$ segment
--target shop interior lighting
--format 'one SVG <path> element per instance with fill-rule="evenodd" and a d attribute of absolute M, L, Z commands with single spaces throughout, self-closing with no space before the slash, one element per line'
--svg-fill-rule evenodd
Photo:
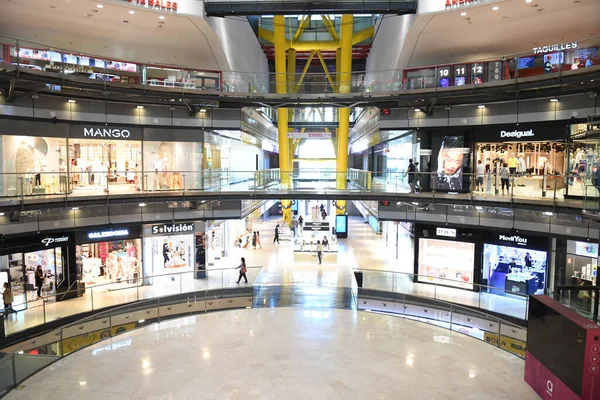
<path fill-rule="evenodd" d="M 560 101 L 556 98 L 552 98 L 551 97 L 550 102 L 557 102 Z"/>
<path fill-rule="evenodd" d="M 146 205 L 146 203 L 139 203 L 139 207 L 145 207 Z"/>
<path fill-rule="evenodd" d="M 76 100 L 72 99 L 70 99 L 69 98 L 68 103 L 76 103 Z"/>
<path fill-rule="evenodd" d="M 142 109 L 145 107 L 143 105 L 139 105 L 138 104 L 137 109 Z"/>
<path fill-rule="evenodd" d="M 483 109 L 487 107 L 484 105 L 479 105 L 478 107 L 479 109 Z"/>

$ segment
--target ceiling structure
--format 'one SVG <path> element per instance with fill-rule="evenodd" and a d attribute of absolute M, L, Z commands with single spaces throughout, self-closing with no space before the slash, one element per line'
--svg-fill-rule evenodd
<path fill-rule="evenodd" d="M 121 4 L 115 2 L 84 0 L 0 0 L 0 43 L 12 43 L 11 38 L 19 38 L 21 47 L 45 48 L 40 45 L 47 45 L 57 49 L 65 49 L 75 53 L 82 53 L 112 60 L 197 68 L 207 70 L 229 70 L 227 58 L 215 32 L 203 17 L 166 12 L 130 6 L 128 2 Z"/>
<path fill-rule="evenodd" d="M 498 58 L 519 53 L 530 54 L 534 47 L 560 43 L 565 43 L 600 36 L 600 24 L 597 19 L 600 14 L 600 0 L 533 0 L 529 3 L 524 0 L 510 0 L 498 1 L 490 0 L 474 5 L 430 13 L 419 13 L 409 32 L 400 57 L 399 67 L 417 67 L 449 63 L 466 62 Z M 444 0 L 427 0 L 442 4 Z"/>

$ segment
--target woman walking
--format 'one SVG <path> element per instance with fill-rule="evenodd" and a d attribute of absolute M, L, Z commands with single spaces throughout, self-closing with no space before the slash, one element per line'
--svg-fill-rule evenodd
<path fill-rule="evenodd" d="M 236 283 L 239 284 L 243 276 L 244 280 L 245 278 L 245 283 L 248 283 L 248 280 L 246 276 L 247 269 L 246 267 L 245 258 L 242 257 L 241 260 L 241 264 L 235 269 L 240 269 L 239 275 L 238 279 Z"/>
<path fill-rule="evenodd" d="M 509 183 L 510 175 L 510 171 L 508 167 L 508 163 L 504 163 L 500 174 L 501 174 L 502 195 L 504 195 L 504 189 L 506 186 L 507 194 L 510 194 Z"/>
<path fill-rule="evenodd" d="M 256 242 L 260 249 L 262 249 L 262 247 L 260 239 L 260 235 L 259 231 L 256 231 Z"/>
<path fill-rule="evenodd" d="M 35 282 L 37 290 L 37 299 L 41 299 L 41 292 L 44 279 L 43 273 L 41 265 L 37 265 L 37 267 L 35 271 Z"/>
<path fill-rule="evenodd" d="M 3 286 L 3 295 L 4 311 L 5 315 L 12 313 L 16 314 L 16 312 L 12 307 L 13 299 L 13 295 L 8 282 L 5 282 Z"/>
<path fill-rule="evenodd" d="M 317 255 L 319 263 L 320 265 L 322 261 L 322 256 L 323 246 L 320 241 L 317 241 L 316 249 L 317 251 Z"/>
<path fill-rule="evenodd" d="M 257 242 L 257 237 L 256 232 L 253 232 L 252 241 L 252 246 L 254 250 L 256 250 Z"/>

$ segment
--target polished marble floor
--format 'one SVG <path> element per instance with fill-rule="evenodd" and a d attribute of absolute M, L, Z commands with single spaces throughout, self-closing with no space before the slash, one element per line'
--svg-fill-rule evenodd
<path fill-rule="evenodd" d="M 264 308 L 219 312 L 167 321 L 129 332 L 79 351 L 52 365 L 24 382 L 23 387 L 8 394 L 7 399 L 260 399 L 366 399 L 456 399 L 467 400 L 538 399 L 536 395 L 524 381 L 524 361 L 504 351 L 478 340 L 428 324 L 380 314 L 334 309 Z"/>
<path fill-rule="evenodd" d="M 258 250 L 233 248 L 228 256 L 216 261 L 213 270 L 208 270 L 208 279 L 196 280 L 191 272 L 176 276 L 167 275 L 158 279 L 150 286 L 140 286 L 110 291 L 100 288 L 88 290 L 83 297 L 66 301 L 45 303 L 38 301 L 31 302 L 28 309 L 15 315 L 10 315 L 5 321 L 6 333 L 11 334 L 42 323 L 78 313 L 131 302 L 141 299 L 147 299 L 174 294 L 236 286 L 237 272 L 232 269 L 239 265 L 240 257 L 245 257 L 249 268 L 248 276 L 250 286 L 299 286 L 312 287 L 312 296 L 319 295 L 321 304 L 328 304 L 326 287 L 352 288 L 354 284 L 353 270 L 358 268 L 367 269 L 364 273 L 364 287 L 435 298 L 451 302 L 484 309 L 519 318 L 525 318 L 527 306 L 524 298 L 500 296 L 426 284 L 414 283 L 410 274 L 414 272 L 413 257 L 413 240 L 408 232 L 398 225 L 398 246 L 395 241 L 396 225 L 390 225 L 382 235 L 376 235 L 371 226 L 360 217 L 350 217 L 349 222 L 349 237 L 339 241 L 339 254 L 337 263 L 295 262 L 291 242 L 272 243 L 274 229 L 279 219 L 273 217 L 264 222 L 256 221 L 251 229 L 261 231 L 263 249 Z M 337 301 L 334 294 L 331 304 L 345 304 L 345 300 Z"/>

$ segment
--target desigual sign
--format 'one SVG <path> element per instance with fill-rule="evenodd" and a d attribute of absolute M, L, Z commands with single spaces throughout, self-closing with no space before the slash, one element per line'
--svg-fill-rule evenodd
<path fill-rule="evenodd" d="M 535 55 L 549 53 L 558 51 L 562 51 L 576 49 L 578 46 L 578 42 L 573 42 L 564 44 L 562 43 L 539 47 L 534 47 L 533 50 L 533 54 Z"/>
<path fill-rule="evenodd" d="M 516 235 L 508 236 L 501 234 L 499 236 L 499 240 L 504 241 L 511 242 L 520 245 L 527 245 L 528 240 L 527 238 Z"/>
<path fill-rule="evenodd" d="M 508 131 L 502 130 L 500 133 L 500 137 L 503 138 L 516 138 L 531 137 L 535 136 L 533 129 L 528 129 L 530 130 L 526 130 L 520 131 L 521 130 Z"/>
<path fill-rule="evenodd" d="M 41 240 L 41 243 L 45 245 L 47 247 L 52 244 L 57 243 L 69 242 L 69 237 L 57 237 L 55 238 L 45 238 Z"/>
<path fill-rule="evenodd" d="M 171 11 L 176 12 L 178 9 L 178 2 L 169 0 L 122 0 L 129 3 L 159 11 Z"/>
<path fill-rule="evenodd" d="M 128 129 L 108 128 L 90 128 L 84 127 L 84 132 L 83 137 L 89 137 L 112 138 L 117 139 L 121 138 L 125 139 L 131 137 L 131 133 Z"/>
<path fill-rule="evenodd" d="M 194 232 L 195 228 L 193 223 L 180 223 L 176 224 L 172 224 L 152 225 L 152 234 L 165 234 L 186 233 L 190 233 Z"/>

